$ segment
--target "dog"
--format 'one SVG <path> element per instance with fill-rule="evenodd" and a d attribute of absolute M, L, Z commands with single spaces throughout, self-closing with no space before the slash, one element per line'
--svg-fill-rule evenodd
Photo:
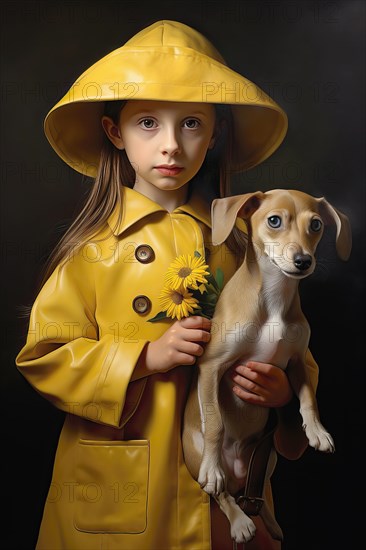
<path fill-rule="evenodd" d="M 321 424 L 314 390 L 310 383 L 305 357 L 310 337 L 309 325 L 302 311 L 298 289 L 299 281 L 313 273 L 316 263 L 314 254 L 323 234 L 324 225 L 336 224 L 336 248 L 339 257 L 345 261 L 349 258 L 352 244 L 350 223 L 347 217 L 328 203 L 324 198 L 316 198 L 297 190 L 274 189 L 266 192 L 257 192 L 214 200 L 212 204 L 212 239 L 214 246 L 223 243 L 232 231 L 238 216 L 244 220 L 248 231 L 245 258 L 220 294 L 212 321 L 211 338 L 197 364 L 196 374 L 190 390 L 185 410 L 182 439 L 185 462 L 192 476 L 209 495 L 213 496 L 229 520 L 233 540 L 237 543 L 247 542 L 254 537 L 256 528 L 252 520 L 239 505 L 233 496 L 245 486 L 253 444 L 263 435 L 270 409 L 245 403 L 232 391 L 231 366 L 252 360 L 272 364 L 287 371 L 290 383 L 299 400 L 304 430 L 311 446 L 323 452 L 334 452 L 334 443 L 332 437 Z M 263 499 L 260 514 L 272 538 L 282 540 L 283 534 L 268 503 Z M 276 452 L 272 446 L 265 478 L 268 484 L 276 463 Z"/>

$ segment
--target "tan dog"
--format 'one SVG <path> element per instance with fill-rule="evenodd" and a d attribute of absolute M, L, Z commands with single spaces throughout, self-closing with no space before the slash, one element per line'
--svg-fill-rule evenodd
<path fill-rule="evenodd" d="M 232 392 L 231 367 L 235 364 L 244 364 L 250 360 L 273 364 L 287 371 L 294 391 L 299 398 L 304 430 L 311 446 L 325 452 L 334 452 L 333 439 L 320 422 L 315 393 L 310 383 L 305 358 L 309 343 L 310 329 L 301 309 L 298 291 L 299 280 L 309 276 L 315 269 L 314 253 L 323 233 L 324 224 L 332 223 L 336 225 L 336 246 L 339 257 L 347 261 L 351 250 L 351 232 L 348 218 L 334 208 L 323 198 L 316 198 L 298 191 L 276 189 L 265 193 L 259 192 L 215 200 L 212 205 L 213 245 L 226 241 L 239 215 L 245 220 L 248 228 L 248 239 L 245 260 L 223 289 L 217 304 L 213 320 L 211 339 L 198 363 L 198 379 L 193 384 L 187 403 L 184 422 L 183 445 L 186 464 L 192 475 L 206 492 L 214 497 L 230 521 L 232 538 L 238 543 L 251 541 L 255 533 L 255 525 L 237 504 L 233 496 L 245 485 L 251 446 L 264 432 L 270 409 L 246 403 Z M 282 540 L 282 532 L 265 500 L 259 513 L 273 538 Z M 276 464 L 276 452 L 272 450 L 266 475 L 267 484 Z"/>

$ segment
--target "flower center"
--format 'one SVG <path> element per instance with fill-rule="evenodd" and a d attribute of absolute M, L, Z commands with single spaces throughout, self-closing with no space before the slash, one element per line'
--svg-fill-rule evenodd
<path fill-rule="evenodd" d="M 187 277 L 192 273 L 192 269 L 188 267 L 181 267 L 178 272 L 178 276 L 182 278 L 183 279 Z"/>
<path fill-rule="evenodd" d="M 176 305 L 180 305 L 183 301 L 183 295 L 178 292 L 174 292 L 171 297 L 172 300 Z"/>

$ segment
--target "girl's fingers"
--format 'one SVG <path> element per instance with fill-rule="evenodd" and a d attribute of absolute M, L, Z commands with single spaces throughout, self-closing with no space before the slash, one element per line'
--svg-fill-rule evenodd
<path fill-rule="evenodd" d="M 257 404 L 263 404 L 267 401 L 264 397 L 259 394 L 253 393 L 242 388 L 241 386 L 235 385 L 233 388 L 233 392 L 237 395 L 242 399 L 248 403 Z"/>
<path fill-rule="evenodd" d="M 233 376 L 238 376 L 244 380 L 252 382 L 259 386 L 265 385 L 267 379 L 263 375 L 249 367 L 245 365 L 237 365 L 233 371 Z M 236 379 L 239 380 L 239 378 Z"/>
<path fill-rule="evenodd" d="M 198 357 L 202 355 L 204 350 L 202 346 L 198 343 L 189 341 L 185 341 L 183 340 L 178 342 L 176 349 L 178 353 L 182 353 L 192 355 L 196 357 Z"/>
<path fill-rule="evenodd" d="M 251 381 L 238 374 L 234 374 L 232 378 L 235 383 L 236 384 L 245 390 L 252 393 L 257 393 L 258 389 L 258 385 Z"/>
<path fill-rule="evenodd" d="M 210 331 L 211 327 L 211 322 L 209 319 L 199 316 L 190 316 L 185 318 L 184 318 L 180 321 L 180 325 L 185 328 L 192 329 L 200 329 L 204 331 Z"/>
<path fill-rule="evenodd" d="M 183 348 L 175 351 L 172 358 L 175 365 L 193 365 L 196 361 L 197 357 L 203 354 L 203 348 L 198 345 L 192 344 L 192 346 L 185 349 Z"/>
<path fill-rule="evenodd" d="M 192 355 L 183 353 L 178 353 L 177 356 L 177 364 L 180 365 L 192 365 L 195 363 L 196 359 L 196 357 Z"/>
<path fill-rule="evenodd" d="M 286 373 L 279 368 L 272 365 L 249 362 L 245 365 L 239 365 L 235 366 L 232 372 L 232 377 L 234 384 L 233 390 L 235 394 L 250 403 L 257 403 L 265 406 L 282 407 L 292 399 L 293 392 L 288 380 Z"/>
<path fill-rule="evenodd" d="M 210 340 L 211 334 L 210 336 L 211 321 L 205 318 L 196 316 L 192 316 L 183 319 L 175 323 L 172 328 L 176 338 L 183 340 L 187 342 L 201 342 L 206 343 Z"/>
<path fill-rule="evenodd" d="M 182 333 L 182 337 L 184 341 L 191 342 L 203 342 L 207 343 L 210 339 L 211 336 L 210 333 L 204 330 L 192 329 L 188 330 L 186 330 Z"/>
<path fill-rule="evenodd" d="M 262 363 L 253 361 L 249 361 L 246 363 L 246 367 L 250 369 L 252 372 L 256 372 L 256 373 L 265 375 L 270 376 L 271 372 L 274 367 L 272 364 Z"/>

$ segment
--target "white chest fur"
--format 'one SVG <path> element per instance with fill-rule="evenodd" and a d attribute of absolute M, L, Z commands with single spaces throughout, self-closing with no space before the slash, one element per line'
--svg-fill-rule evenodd
<path fill-rule="evenodd" d="M 237 281 L 230 281 L 227 285 L 233 284 L 244 289 L 242 293 L 236 291 L 237 300 L 235 316 L 221 315 L 213 320 L 213 331 L 217 332 L 214 337 L 220 341 L 220 347 L 229 363 L 231 358 L 237 361 L 245 362 L 251 360 L 273 364 L 285 370 L 291 357 L 296 353 L 306 350 L 310 334 L 309 326 L 301 311 L 297 306 L 297 316 L 290 316 L 289 312 L 294 312 L 293 302 L 297 299 L 298 281 L 287 277 L 265 257 L 261 262 L 262 283 L 260 289 L 248 287 L 245 283 L 247 278 L 247 273 L 237 274 Z M 255 309 L 256 315 L 252 317 L 248 314 L 248 302 L 253 300 L 253 294 L 258 294 Z"/>

